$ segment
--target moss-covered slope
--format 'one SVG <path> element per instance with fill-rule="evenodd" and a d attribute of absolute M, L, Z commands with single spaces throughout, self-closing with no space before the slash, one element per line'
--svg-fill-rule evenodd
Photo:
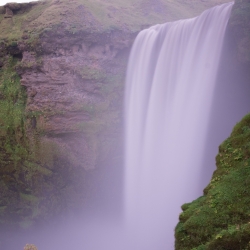
<path fill-rule="evenodd" d="M 194 250 L 233 250 L 240 249 L 245 250 L 250 249 L 250 157 L 250 115 L 246 115 L 241 122 L 236 125 L 230 137 L 220 145 L 219 152 L 216 159 L 217 169 L 214 173 L 211 181 L 204 191 L 204 195 L 191 203 L 182 205 L 183 212 L 180 216 L 180 221 L 176 229 L 176 249 L 187 250 L 193 249 Z"/>

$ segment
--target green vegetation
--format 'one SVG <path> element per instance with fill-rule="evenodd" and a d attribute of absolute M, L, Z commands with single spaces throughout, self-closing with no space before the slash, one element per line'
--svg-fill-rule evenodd
<path fill-rule="evenodd" d="M 10 56 L 6 65 L 0 72 L 0 91 L 1 95 L 0 102 L 0 137 L 5 139 L 0 141 L 3 148 L 0 152 L 0 161 L 2 161 L 6 158 L 4 156 L 5 154 L 10 155 L 10 160 L 12 160 L 14 165 L 16 165 L 22 160 L 26 158 L 28 153 L 26 144 L 24 123 L 25 117 L 24 113 L 26 101 L 26 95 L 25 90 L 20 84 L 20 79 L 16 72 L 14 68 L 16 64 L 16 60 L 11 57 Z M 1 155 L 2 151 L 5 153 Z"/>
<path fill-rule="evenodd" d="M 37 203 L 38 199 L 33 195 L 30 194 L 31 190 L 29 186 L 32 182 L 31 179 L 34 178 L 34 173 L 37 172 L 37 168 L 29 160 L 29 148 L 25 130 L 25 116 L 26 94 L 24 87 L 21 86 L 19 77 L 15 71 L 15 65 L 17 64 L 17 60 L 9 56 L 4 66 L 0 71 L 0 91 L 1 95 L 0 100 L 0 150 L 0 172 L 2 177 L 0 181 L 1 190 L 0 192 L 1 196 L 0 223 L 5 223 L 5 220 L 10 220 L 11 214 L 20 214 L 25 211 L 29 207 L 34 207 L 34 203 Z M 24 180 L 20 179 L 20 175 L 23 175 Z M 13 195 L 12 200 L 7 196 Z M 18 201 L 17 196 L 20 200 Z M 19 203 L 19 205 L 14 203 Z"/>
<path fill-rule="evenodd" d="M 34 4 L 30 6 L 28 5 L 30 4 L 22 4 L 23 8 L 18 12 L 14 14 L 12 18 L 4 18 L 4 13 L 0 14 L 0 19 L 1 23 L 0 30 L 1 30 L 0 35 L 0 40 L 4 40 L 9 44 L 16 42 L 20 40 L 23 34 L 23 32 L 26 32 L 29 39 L 29 42 L 33 42 L 34 39 L 38 36 L 39 32 L 40 31 L 44 28 L 42 24 L 40 27 L 36 27 L 36 29 L 33 29 L 33 21 L 37 19 L 46 9 L 49 5 L 50 4 L 44 2 L 42 3 Z"/>
<path fill-rule="evenodd" d="M 21 40 L 21 36 L 25 35 L 28 43 L 34 47 L 38 46 L 39 36 L 43 33 L 56 31 L 64 23 L 63 29 L 73 35 L 79 32 L 83 32 L 87 31 L 96 33 L 109 32 L 113 30 L 126 30 L 131 32 L 137 32 L 144 27 L 156 24 L 195 16 L 199 14 L 204 10 L 220 3 L 229 2 L 228 0 L 212 0 L 208 2 L 202 2 L 198 5 L 193 1 L 186 1 L 180 0 L 176 1 L 168 0 L 157 1 L 152 4 L 149 0 L 130 0 L 126 1 L 116 0 L 103 1 L 93 0 L 72 0 L 69 5 L 67 0 L 54 1 L 54 0 L 37 1 L 29 5 L 28 3 L 22 4 L 22 8 L 14 13 L 13 18 L 4 18 L 4 10 L 0 11 L 0 40 L 5 41 L 7 44 L 16 43 Z"/>
<path fill-rule="evenodd" d="M 182 206 L 183 212 L 180 216 L 180 221 L 176 228 L 176 249 L 187 250 L 223 250 L 232 250 L 239 249 L 246 250 L 250 249 L 250 165 L 250 113 L 239 123 L 235 127 L 230 137 L 222 143 L 219 149 L 219 153 L 216 158 L 217 168 L 210 183 L 204 190 L 204 195 L 191 203 Z"/>

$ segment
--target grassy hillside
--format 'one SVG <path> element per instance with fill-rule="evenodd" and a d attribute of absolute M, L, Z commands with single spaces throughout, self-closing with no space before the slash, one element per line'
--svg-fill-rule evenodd
<path fill-rule="evenodd" d="M 208 1 L 182 0 L 118 0 L 71 0 L 69 5 L 69 0 L 46 0 L 31 3 L 19 4 L 15 4 L 14 9 L 14 14 L 13 18 L 5 18 L 5 12 L 4 7 L 0 7 L 0 39 L 7 39 L 12 41 L 19 40 L 24 33 L 31 39 L 45 30 L 50 30 L 62 26 L 67 30 L 73 34 L 79 31 L 83 31 L 102 32 L 114 29 L 121 29 L 125 31 L 130 31 L 135 32 L 147 26 L 159 23 L 196 16 L 204 10 L 220 3 L 229 2 L 229 0 L 212 0 Z M 13 4 L 9 6 L 13 9 Z"/>

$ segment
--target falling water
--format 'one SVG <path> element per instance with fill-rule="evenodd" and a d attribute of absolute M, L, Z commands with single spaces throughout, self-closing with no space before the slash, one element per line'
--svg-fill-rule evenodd
<path fill-rule="evenodd" d="M 201 195 L 204 187 L 200 185 L 202 161 L 204 155 L 206 135 L 208 130 L 209 118 L 215 86 L 215 83 L 225 31 L 233 3 L 229 3 L 218 6 L 206 11 L 200 16 L 196 18 L 157 25 L 143 31 L 139 34 L 134 44 L 131 54 L 128 68 L 126 98 L 126 168 L 125 209 L 127 226 L 135 242 L 136 249 L 143 250 L 167 250 L 174 249 L 174 228 L 177 224 L 180 207 L 183 203 L 191 201 Z"/>

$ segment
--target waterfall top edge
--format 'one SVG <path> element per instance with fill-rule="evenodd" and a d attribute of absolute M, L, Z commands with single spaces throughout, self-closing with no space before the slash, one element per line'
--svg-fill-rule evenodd
<path fill-rule="evenodd" d="M 201 16 L 212 10 L 222 6 L 224 5 L 229 7 L 234 5 L 234 1 L 226 3 L 224 3 L 205 10 L 199 15 L 191 18 L 181 19 L 175 21 L 163 23 L 161 24 L 157 24 L 150 27 L 142 30 L 141 32 L 151 30 L 158 31 L 160 28 L 169 24 L 177 24 L 182 22 L 193 21 L 200 17 Z"/>

